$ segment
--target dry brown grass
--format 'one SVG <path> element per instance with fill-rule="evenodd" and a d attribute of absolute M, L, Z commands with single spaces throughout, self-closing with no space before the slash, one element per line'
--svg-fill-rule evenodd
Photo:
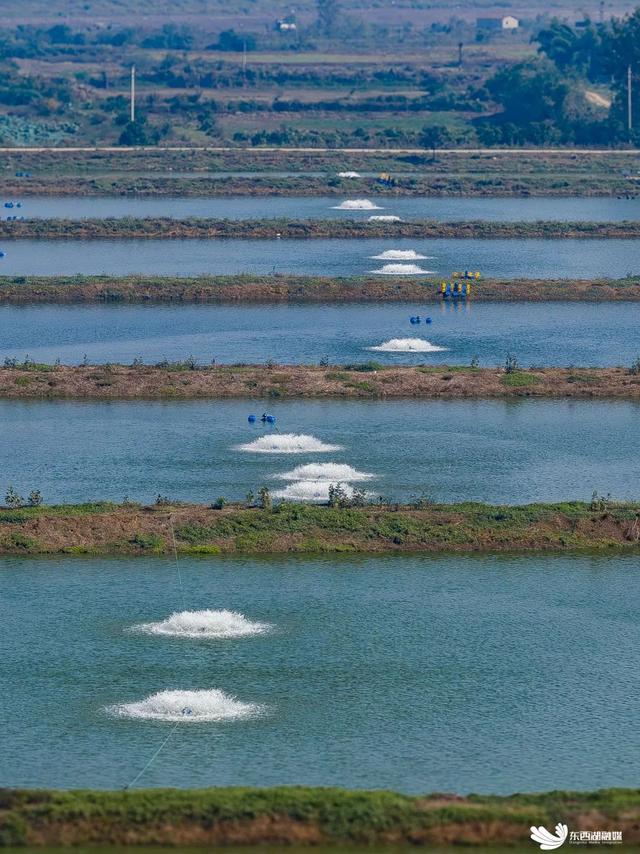
<path fill-rule="evenodd" d="M 195 369 L 147 366 L 131 367 L 118 365 L 0 368 L 0 399 L 89 399 L 93 400 L 140 399 L 228 399 L 239 398 L 266 399 L 317 398 L 354 399 L 401 399 L 522 398 L 640 399 L 640 376 L 625 368 L 538 368 L 506 374 L 502 368 L 476 368 L 456 366 L 410 367 L 379 367 L 369 363 L 367 370 L 346 369 L 341 366 L 326 367 L 285 365 L 212 366 Z"/>

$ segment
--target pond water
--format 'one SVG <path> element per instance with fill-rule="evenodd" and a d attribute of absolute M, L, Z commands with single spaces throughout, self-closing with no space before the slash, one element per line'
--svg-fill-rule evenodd
<path fill-rule="evenodd" d="M 337 209 L 348 198 L 340 196 L 287 197 L 281 196 L 187 198 L 120 197 L 60 197 L 34 196 L 20 199 L 21 208 L 2 208 L 4 201 L 0 199 L 0 216 L 23 216 L 28 219 L 70 218 L 171 217 L 178 219 L 201 217 L 241 219 L 284 218 L 291 219 L 329 219 L 346 218 L 367 219 L 371 214 L 396 215 L 406 219 L 521 221 L 542 220 L 565 221 L 611 221 L 636 220 L 640 218 L 640 199 L 590 198 L 561 198 L 401 197 L 375 196 L 370 200 L 383 210 L 351 210 Z"/>
<path fill-rule="evenodd" d="M 168 636 L 131 632 L 136 624 L 160 621 L 182 606 L 175 565 L 170 559 L 4 559 L 0 561 L 3 698 L 0 707 L 3 747 L 0 786 L 121 788 L 135 778 L 176 724 L 169 741 L 139 781 L 139 786 L 199 786 L 300 784 L 392 789 L 413 793 L 437 791 L 501 793 L 636 785 L 640 740 L 635 699 L 640 688 L 640 577 L 635 556 L 453 557 L 330 557 L 308 559 L 191 559 L 180 562 L 186 610 L 233 610 L 270 626 L 269 631 L 231 638 Z M 208 691 L 186 712 L 181 712 L 182 691 Z"/>
<path fill-rule="evenodd" d="M 336 364 L 374 361 L 386 364 L 469 364 L 475 356 L 481 365 L 503 365 L 507 354 L 514 354 L 521 365 L 629 366 L 640 355 L 639 308 L 637 303 L 473 303 L 463 304 L 385 304 L 179 305 L 64 305 L 0 306 L 0 359 L 30 356 L 34 361 L 77 363 L 84 361 L 131 363 L 136 357 L 152 363 L 165 359 L 180 360 L 192 355 L 202 363 L 264 363 L 271 360 L 281 363 L 316 364 L 323 359 Z M 369 349 L 395 338 L 419 338 L 443 349 L 430 352 L 386 352 Z M 432 324 L 412 325 L 408 320 L 415 315 L 432 318 Z"/>
<path fill-rule="evenodd" d="M 423 495 L 447 502 L 469 500 L 506 503 L 590 498 L 593 490 L 619 498 L 637 498 L 640 472 L 640 405 L 625 401 L 522 400 L 518 401 L 408 401 L 386 402 L 311 401 L 105 402 L 0 402 L 0 458 L 3 490 L 11 483 L 23 495 L 40 488 L 47 503 L 98 499 L 154 501 L 158 493 L 182 500 L 212 501 L 221 496 L 237 500 L 266 483 L 274 493 L 293 488 L 302 498 L 312 495 L 319 475 L 293 473 L 296 467 L 329 463 L 328 476 L 348 483 L 355 476 L 335 467 L 347 465 L 370 478 L 355 483 L 373 494 L 399 499 Z M 335 449 L 327 452 L 308 438 L 300 439 L 300 453 L 266 453 L 238 448 L 269 435 L 269 444 L 280 439 L 259 425 L 248 425 L 247 414 L 274 413 L 280 433 L 312 438 Z"/>
<path fill-rule="evenodd" d="M 454 270 L 480 270 L 484 276 L 503 278 L 519 277 L 548 279 L 565 278 L 621 277 L 638 271 L 638 241 L 617 239 L 602 240 L 428 239 L 325 239 L 205 240 L 201 239 L 117 240 L 4 240 L 1 247 L 6 254 L 0 261 L 0 275 L 57 275 L 92 274 L 121 275 L 134 274 L 175 276 L 283 273 L 322 276 L 355 276 L 380 271 L 381 280 L 398 277 L 406 267 L 376 257 L 388 251 L 412 251 L 425 257 L 409 264 L 409 270 L 423 271 L 417 277 L 430 273 L 449 277 Z"/>

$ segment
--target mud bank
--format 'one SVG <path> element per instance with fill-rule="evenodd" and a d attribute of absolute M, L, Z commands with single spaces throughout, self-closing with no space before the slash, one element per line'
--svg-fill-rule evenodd
<path fill-rule="evenodd" d="M 439 280 L 425 277 L 319 277 L 274 274 L 266 276 L 254 275 L 206 276 L 176 278 L 159 276 L 0 276 L 0 304 L 59 303 L 309 303 L 411 302 L 418 300 L 425 302 L 438 302 L 441 298 L 438 291 Z M 623 279 L 591 279 L 583 280 L 522 278 L 509 280 L 485 279 L 473 284 L 472 300 L 477 301 L 507 302 L 576 301 L 640 301 L 640 277 L 631 276 Z"/>
<path fill-rule="evenodd" d="M 459 366 L 386 367 L 373 362 L 350 366 L 242 365 L 198 366 L 191 362 L 161 363 L 155 366 L 92 365 L 83 366 L 42 365 L 26 361 L 14 367 L 0 368 L 0 398 L 25 400 L 36 399 L 132 400 L 137 399 L 160 399 L 177 400 L 245 398 L 268 399 L 490 399 L 522 398 L 623 399 L 640 400 L 640 375 L 635 368 L 543 368 L 506 370 L 502 368 L 478 368 Z"/>

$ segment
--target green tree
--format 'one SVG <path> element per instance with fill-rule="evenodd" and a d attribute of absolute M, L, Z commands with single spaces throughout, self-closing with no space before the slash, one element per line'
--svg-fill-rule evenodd
<path fill-rule="evenodd" d="M 133 122 L 129 121 L 125 126 L 119 138 L 119 145 L 126 146 L 140 146 L 149 144 L 149 140 L 144 121 L 141 120 Z"/>
<path fill-rule="evenodd" d="M 232 29 L 220 32 L 218 43 L 210 47 L 223 51 L 240 52 L 245 50 L 250 51 L 255 50 L 256 46 L 256 40 L 254 36 L 250 34 L 237 33 Z"/>
<path fill-rule="evenodd" d="M 331 35 L 335 30 L 340 14 L 340 6 L 338 0 L 317 0 L 318 26 L 321 32 L 327 35 Z"/>
<path fill-rule="evenodd" d="M 500 69 L 493 77 L 488 80 L 486 86 L 492 98 L 503 106 L 503 116 L 505 120 L 520 125 L 549 121 L 555 121 L 562 117 L 564 102 L 569 90 L 569 86 L 552 63 L 543 59 L 524 62 Z"/>
<path fill-rule="evenodd" d="M 420 143 L 423 148 L 431 149 L 432 153 L 432 159 L 436 160 L 436 150 L 440 148 L 445 148 L 451 144 L 452 138 L 450 132 L 445 126 L 433 125 L 431 126 L 424 126 L 420 135 Z"/>
<path fill-rule="evenodd" d="M 5 497 L 5 502 L 7 507 L 14 509 L 21 508 L 24 504 L 24 500 L 14 488 L 14 487 L 10 485 L 7 490 Z"/>
<path fill-rule="evenodd" d="M 259 491 L 259 496 L 260 506 L 265 510 L 271 510 L 273 505 L 271 495 L 269 489 L 264 485 Z"/>

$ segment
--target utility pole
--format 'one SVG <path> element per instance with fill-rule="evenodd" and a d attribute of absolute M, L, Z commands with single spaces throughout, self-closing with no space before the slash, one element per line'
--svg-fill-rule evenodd
<path fill-rule="evenodd" d="M 130 99 L 130 119 L 131 123 L 135 123 L 135 92 L 136 74 L 135 65 L 131 65 L 131 76 Z"/>
<path fill-rule="evenodd" d="M 244 40 L 243 43 L 242 71 L 243 85 L 243 89 L 247 87 L 246 71 L 247 61 L 247 53 L 246 40 Z"/>
<path fill-rule="evenodd" d="M 631 65 L 628 65 L 627 72 L 627 102 L 628 124 L 628 131 L 631 132 L 632 128 L 632 74 Z"/>

